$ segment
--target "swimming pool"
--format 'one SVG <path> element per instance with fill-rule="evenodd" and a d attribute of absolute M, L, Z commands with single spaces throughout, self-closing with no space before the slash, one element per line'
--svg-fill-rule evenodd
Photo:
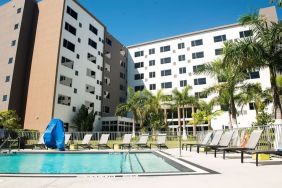
<path fill-rule="evenodd" d="M 88 153 L 79 153 L 73 152 L 65 153 L 51 153 L 49 152 L 45 153 L 39 152 L 41 153 L 19 153 L 0 155 L 0 174 L 53 174 L 92 174 L 156 174 L 191 173 L 200 172 L 196 168 L 181 164 L 159 152 L 116 152 L 112 153 L 108 152 Z"/>

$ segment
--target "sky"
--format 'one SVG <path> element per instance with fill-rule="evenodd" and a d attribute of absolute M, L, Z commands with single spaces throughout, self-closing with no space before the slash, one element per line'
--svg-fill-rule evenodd
<path fill-rule="evenodd" d="M 81 4 L 107 26 L 108 31 L 125 45 L 130 45 L 157 39 L 176 35 L 223 25 L 228 24 L 236 23 L 239 17 L 242 15 L 255 12 L 260 8 L 270 6 L 269 0 L 78 0 Z M 282 8 L 278 8 L 279 19 L 282 19 Z M 0 0 L 0 4 L 3 2 L 8 0 Z"/>

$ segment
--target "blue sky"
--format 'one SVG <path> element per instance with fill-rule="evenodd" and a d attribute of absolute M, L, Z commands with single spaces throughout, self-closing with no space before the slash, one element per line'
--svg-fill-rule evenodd
<path fill-rule="evenodd" d="M 270 6 L 269 0 L 187 0 L 79 0 L 79 2 L 105 24 L 110 32 L 124 44 L 129 45 L 156 39 L 208 28 L 228 24 L 235 23 L 241 15 L 254 12 L 260 8 Z M 282 8 L 278 8 L 278 12 L 279 18 L 282 19 Z M 0 0 L 0 5 L 4 0 Z"/>

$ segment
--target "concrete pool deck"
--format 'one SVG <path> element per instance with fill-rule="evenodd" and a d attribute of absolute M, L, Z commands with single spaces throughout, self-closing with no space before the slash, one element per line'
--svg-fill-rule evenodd
<path fill-rule="evenodd" d="M 100 187 L 98 188 L 111 187 L 133 188 L 140 187 L 177 187 L 179 186 L 203 188 L 213 188 L 226 187 L 230 188 L 247 187 L 263 188 L 267 187 L 271 188 L 277 187 L 281 187 L 282 183 L 282 158 L 274 158 L 271 161 L 261 162 L 258 167 L 255 166 L 254 161 L 250 158 L 246 158 L 244 164 L 240 164 L 240 156 L 237 154 L 228 154 L 226 160 L 223 160 L 221 154 L 218 155 L 218 158 L 214 158 L 212 153 L 207 155 L 204 153 L 197 154 L 196 152 L 182 151 L 182 158 L 186 160 L 218 172 L 219 174 L 192 175 L 172 176 L 144 177 L 137 177 L 131 176 L 119 178 L 120 177 L 78 177 L 74 178 L 54 177 L 35 178 L 25 177 L 0 177 L 0 188 L 13 187 L 33 187 L 37 188 L 46 187 L 64 187 L 68 188 L 73 187 Z M 169 150 L 164 150 L 165 152 L 178 157 L 179 151 L 178 149 L 167 149 Z"/>

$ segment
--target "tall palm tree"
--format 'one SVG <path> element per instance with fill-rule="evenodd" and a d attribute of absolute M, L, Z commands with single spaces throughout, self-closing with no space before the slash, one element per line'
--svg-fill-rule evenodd
<path fill-rule="evenodd" d="M 282 40 L 281 38 L 282 34 L 282 23 L 270 23 L 264 18 L 256 14 L 241 17 L 239 22 L 243 25 L 247 25 L 250 26 L 253 32 L 253 36 L 242 40 L 237 43 L 227 52 L 225 56 L 228 63 L 228 59 L 236 59 L 236 61 L 232 61 L 231 63 L 236 66 L 245 67 L 245 69 L 251 70 L 255 68 L 268 68 L 270 72 L 270 78 L 271 88 L 273 100 L 273 113 L 276 120 L 282 121 L 282 108 L 281 103 L 279 97 L 279 90 L 276 82 L 277 74 L 277 70 L 282 67 L 282 50 L 281 46 Z"/>
<path fill-rule="evenodd" d="M 187 139 L 187 135 L 185 129 L 186 122 L 185 121 L 185 107 L 190 106 L 192 107 L 192 113 L 194 112 L 194 108 L 197 100 L 194 96 L 188 94 L 191 89 L 191 86 L 185 86 L 180 92 L 176 87 L 172 92 L 172 99 L 174 104 L 177 108 L 178 114 L 178 124 L 180 129 L 181 127 L 181 109 L 182 111 L 182 115 L 183 119 L 182 120 L 183 128 L 183 132 L 182 137 L 184 140 Z M 193 135 L 196 135 L 196 125 L 194 125 L 193 128 Z"/>
<path fill-rule="evenodd" d="M 135 132 L 136 122 L 138 121 L 138 117 L 141 107 L 142 109 L 141 100 L 142 93 L 140 91 L 134 92 L 133 88 L 129 87 L 128 90 L 128 98 L 126 103 L 119 104 L 116 109 L 115 115 L 120 116 L 127 116 L 125 115 L 129 112 L 132 113 L 133 121 L 132 134 L 134 138 L 135 136 Z"/>

